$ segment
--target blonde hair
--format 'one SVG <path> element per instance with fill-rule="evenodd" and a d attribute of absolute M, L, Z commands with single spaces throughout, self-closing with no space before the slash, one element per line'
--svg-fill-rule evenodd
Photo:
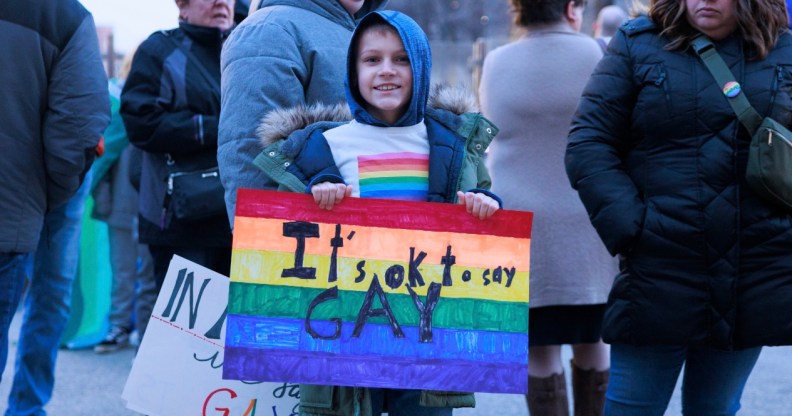
<path fill-rule="evenodd" d="M 124 56 L 118 72 L 117 77 L 124 80 L 128 77 L 131 67 L 134 56 L 137 49 L 137 46 L 136 46 Z"/>

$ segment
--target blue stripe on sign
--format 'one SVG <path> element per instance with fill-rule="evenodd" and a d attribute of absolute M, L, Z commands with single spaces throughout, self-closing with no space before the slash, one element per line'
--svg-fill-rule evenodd
<path fill-rule="evenodd" d="M 311 384 L 451 391 L 526 394 L 528 387 L 527 363 L 502 363 L 465 360 L 446 360 L 393 357 L 333 355 L 300 351 L 273 350 L 238 347 L 226 347 L 223 368 L 223 378 L 228 380 L 271 381 L 289 380 L 294 383 Z"/>
<path fill-rule="evenodd" d="M 296 350 L 358 356 L 407 357 L 426 359 L 456 359 L 488 362 L 527 363 L 528 334 L 518 333 L 432 328 L 432 343 L 418 343 L 418 328 L 413 326 L 401 326 L 405 338 L 396 338 L 389 325 L 365 324 L 359 338 L 352 338 L 355 323 L 351 322 L 342 323 L 340 339 L 328 340 L 313 338 L 305 329 L 305 320 L 234 315 L 228 315 L 227 322 L 226 347 L 236 347 L 268 349 Z M 333 321 L 311 321 L 311 328 L 320 335 L 328 336 L 334 333 L 336 325 Z"/>

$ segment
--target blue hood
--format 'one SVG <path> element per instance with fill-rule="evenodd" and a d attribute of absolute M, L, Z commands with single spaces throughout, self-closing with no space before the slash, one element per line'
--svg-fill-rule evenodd
<path fill-rule="evenodd" d="M 347 101 L 354 119 L 363 124 L 386 127 L 401 127 L 414 125 L 423 121 L 429 92 L 432 57 L 428 40 L 425 34 L 418 24 L 405 14 L 395 11 L 375 11 L 363 17 L 354 32 L 349 46 L 347 58 L 347 74 L 345 85 Z M 357 87 L 352 91 L 351 86 L 357 83 L 352 81 L 357 79 L 354 50 L 362 29 L 377 21 L 383 21 L 396 29 L 409 57 L 413 76 L 413 92 L 409 106 L 403 116 L 394 124 L 388 124 L 376 118 L 367 112 L 365 108 L 365 102 L 362 98 Z"/>

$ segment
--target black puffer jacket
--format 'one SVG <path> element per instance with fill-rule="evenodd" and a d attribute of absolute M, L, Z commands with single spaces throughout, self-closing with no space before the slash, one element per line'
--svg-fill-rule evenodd
<path fill-rule="evenodd" d="M 155 33 L 142 43 L 136 52 L 130 72 L 121 95 L 121 114 L 131 143 L 144 151 L 140 187 L 140 238 L 142 243 L 175 246 L 211 247 L 229 247 L 232 239 L 227 215 L 219 215 L 206 220 L 191 222 L 180 222 L 163 210 L 168 174 L 166 163 L 168 154 L 180 164 L 189 164 L 192 168 L 216 166 L 218 116 L 220 112 L 220 53 L 225 34 L 218 29 L 181 23 L 179 28 Z M 193 58 L 188 58 L 184 51 L 188 49 Z M 198 69 L 199 62 L 205 71 Z"/>
<path fill-rule="evenodd" d="M 611 253 L 620 255 L 621 269 L 610 294 L 604 325 L 605 342 L 638 345 L 677 345 L 735 350 L 756 345 L 792 345 L 792 215 L 761 200 L 747 187 L 744 177 L 750 135 L 741 125 L 710 73 L 693 51 L 665 51 L 666 40 L 648 18 L 639 18 L 623 26 L 610 45 L 610 50 L 592 75 L 573 121 L 565 162 L 572 185 L 577 189 L 593 223 Z M 784 33 L 766 60 L 748 60 L 746 46 L 736 34 L 715 45 L 736 76 L 752 105 L 763 115 L 770 115 L 789 127 L 792 123 L 792 35 Z"/>

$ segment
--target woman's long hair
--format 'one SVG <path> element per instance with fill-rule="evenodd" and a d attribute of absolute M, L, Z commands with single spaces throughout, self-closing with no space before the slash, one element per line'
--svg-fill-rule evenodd
<path fill-rule="evenodd" d="M 737 30 L 752 52 L 751 59 L 764 59 L 776 43 L 782 31 L 787 30 L 789 20 L 784 0 L 736 0 Z M 666 47 L 670 50 L 687 48 L 692 40 L 699 33 L 687 22 L 685 0 L 652 0 L 649 12 L 649 16 L 662 30 L 661 34 L 668 37 L 671 41 Z"/>

